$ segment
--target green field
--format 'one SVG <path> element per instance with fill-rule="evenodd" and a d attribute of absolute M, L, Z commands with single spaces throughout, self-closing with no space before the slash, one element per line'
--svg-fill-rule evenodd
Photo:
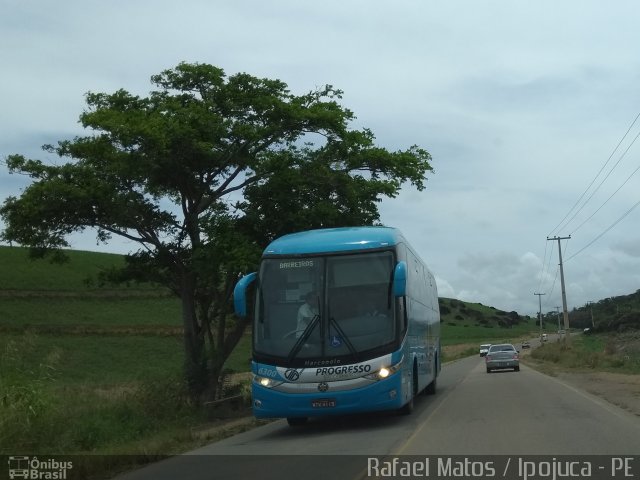
<path fill-rule="evenodd" d="M 0 316 L 2 327 L 51 326 L 87 325 L 104 326 L 137 326 L 180 327 L 181 322 L 180 301 L 174 297 L 157 296 L 153 297 L 135 296 L 95 297 L 35 296 L 27 297 L 6 297 L 0 297 Z"/>
<path fill-rule="evenodd" d="M 60 265 L 41 260 L 30 261 L 22 248 L 0 247 L 0 381 L 0 454 L 31 453 L 87 453 L 172 454 L 198 442 L 192 433 L 223 415 L 246 414 L 250 411 L 230 412 L 227 407 L 203 407 L 190 404 L 182 380 L 183 351 L 180 302 L 163 288 L 147 284 L 100 287 L 96 279 L 99 272 L 123 264 L 122 256 L 84 252 L 69 251 L 70 262 Z M 530 320 L 478 304 L 442 299 L 442 345 L 465 344 L 455 355 L 476 355 L 479 343 L 530 337 L 535 330 Z M 250 336 L 246 334 L 224 367 L 230 372 L 248 372 L 250 357 Z"/>
<path fill-rule="evenodd" d="M 30 261 L 22 248 L 0 247 L 0 408 L 0 454 L 31 453 L 113 453 L 146 454 L 150 449 L 165 454 L 180 451 L 192 438 L 192 429 L 205 425 L 224 412 L 193 406 L 189 400 L 182 382 L 183 345 L 180 302 L 163 288 L 148 284 L 98 287 L 97 273 L 123 263 L 122 256 L 85 252 L 69 251 L 70 262 L 61 265 L 42 260 Z M 225 367 L 231 371 L 241 372 L 249 369 L 250 336 L 244 336 Z"/>
<path fill-rule="evenodd" d="M 505 312 L 492 307 L 483 305 L 479 303 L 471 303 L 449 298 L 440 298 L 441 328 L 442 346 L 465 344 L 475 344 L 505 342 L 516 342 L 534 337 L 539 333 L 534 321 L 528 317 L 521 316 L 514 312 Z"/>
<path fill-rule="evenodd" d="M 52 264 L 47 260 L 29 260 L 27 249 L 16 247 L 0 246 L 0 291 L 47 291 L 83 293 L 99 292 L 103 290 L 96 287 L 96 276 L 99 272 L 124 265 L 124 257 L 120 255 L 70 250 L 66 251 L 70 260 L 66 263 L 60 264 Z M 136 289 L 150 290 L 158 288 L 148 284 L 135 284 Z M 108 287 L 117 290 L 134 290 L 132 285 Z"/>

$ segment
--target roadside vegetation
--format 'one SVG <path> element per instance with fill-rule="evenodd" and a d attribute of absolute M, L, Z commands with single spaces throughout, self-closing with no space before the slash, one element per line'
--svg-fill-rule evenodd
<path fill-rule="evenodd" d="M 570 345 L 563 341 L 550 342 L 532 351 L 530 357 L 536 363 L 532 365 L 538 367 L 547 373 L 553 374 L 556 370 L 567 370 L 580 372 L 587 371 L 598 371 L 640 375 L 640 329 L 621 332 L 607 332 L 574 336 Z"/>
<path fill-rule="evenodd" d="M 30 261 L 26 249 L 0 246 L 0 264 L 10 266 L 0 271 L 0 454 L 104 454 L 104 464 L 85 464 L 87 477 L 103 471 L 111 472 L 187 450 L 262 423 L 251 418 L 249 385 L 250 335 L 246 333 L 224 365 L 220 392 L 216 400 L 203 404 L 192 401 L 183 374 L 184 348 L 179 302 L 164 287 L 148 283 L 121 284 L 115 287 L 101 285 L 97 280 L 101 272 L 123 261 L 123 256 L 96 253 L 69 251 L 70 262 L 61 265 L 42 260 Z M 477 355 L 480 343 L 518 342 L 538 336 L 539 331 L 534 319 L 480 304 L 441 298 L 443 361 Z M 616 331 L 576 336 L 570 348 L 552 341 L 532 351 L 524 360 L 546 369 L 600 370 L 632 374 L 640 374 L 640 331 L 606 320 Z"/>
<path fill-rule="evenodd" d="M 582 307 L 574 309 L 570 314 L 570 320 L 572 325 L 581 328 L 585 328 L 589 327 L 594 332 L 622 332 L 636 330 L 640 329 L 640 289 L 634 293 L 627 295 L 606 298 L 599 301 L 590 303 Z"/>
<path fill-rule="evenodd" d="M 591 333 L 620 332 L 636 330 L 640 329 L 640 289 L 631 294 L 605 298 L 595 302 L 589 302 L 584 306 L 575 308 L 569 312 L 570 325 L 574 328 L 581 329 L 590 328 Z M 543 324 L 557 325 L 557 314 L 554 310 L 543 315 Z"/>
<path fill-rule="evenodd" d="M 570 346 L 563 342 L 551 342 L 533 351 L 530 358 L 538 368 L 552 374 L 559 370 L 572 371 L 594 371 L 627 374 L 640 374 L 640 289 L 632 294 L 606 298 L 572 310 L 569 314 L 570 325 L 585 334 L 573 337 Z M 553 325 L 556 320 L 556 312 L 549 312 L 543 318 L 543 323 Z"/>
<path fill-rule="evenodd" d="M 104 469 L 112 471 L 124 466 L 116 462 L 146 462 L 202 444 L 221 434 L 208 428 L 228 419 L 250 414 L 247 384 L 232 381 L 235 374 L 249 370 L 250 337 L 245 335 L 225 364 L 220 396 L 235 396 L 236 401 L 200 405 L 191 401 L 183 376 L 184 349 L 179 300 L 167 294 L 164 288 L 151 284 L 135 284 L 106 288 L 98 286 L 95 278 L 104 269 L 123 261 L 123 256 L 96 253 L 69 251 L 70 262 L 61 265 L 28 260 L 26 248 L 0 247 L 0 264 L 10 267 L 0 269 L 0 455 L 31 454 L 109 454 L 109 465 L 86 465 L 87 474 Z"/>
<path fill-rule="evenodd" d="M 534 320 L 527 316 L 521 316 L 516 311 L 508 312 L 478 303 L 465 302 L 455 299 L 439 298 L 441 320 L 441 333 L 443 353 L 443 360 L 446 362 L 469 356 L 478 355 L 480 343 L 517 343 L 535 337 L 537 333 L 537 328 Z"/>
<path fill-rule="evenodd" d="M 29 261 L 27 249 L 0 246 L 0 264 L 9 266 L 0 271 L 0 454 L 12 455 L 20 452 L 56 454 L 128 454 L 128 461 L 148 461 L 208 442 L 222 434 L 217 426 L 233 418 L 250 416 L 248 375 L 250 356 L 250 334 L 245 334 L 225 364 L 219 399 L 233 397 L 233 401 L 215 401 L 202 405 L 191 401 L 183 376 L 184 351 L 179 301 L 163 287 L 149 283 L 131 283 L 114 287 L 101 285 L 97 280 L 100 273 L 124 261 L 122 256 L 88 252 L 68 251 L 70 262 L 62 264 L 52 264 L 45 260 Z M 529 319 L 520 316 L 506 328 L 503 319 L 516 317 L 489 307 L 442 298 L 443 312 L 442 331 L 445 361 L 476 354 L 479 343 L 493 339 L 503 340 L 528 335 L 534 327 Z M 257 421 L 248 421 L 231 429 L 252 427 Z"/>

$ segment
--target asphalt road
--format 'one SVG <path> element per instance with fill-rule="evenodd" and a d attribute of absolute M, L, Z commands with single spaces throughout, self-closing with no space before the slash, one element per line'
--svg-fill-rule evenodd
<path fill-rule="evenodd" d="M 522 365 L 520 372 L 502 371 L 486 374 L 483 358 L 471 357 L 445 365 L 438 381 L 438 392 L 433 396 L 422 396 L 417 400 L 413 414 L 406 417 L 384 412 L 348 418 L 313 419 L 305 426 L 292 428 L 281 420 L 212 444 L 182 456 L 169 459 L 120 477 L 119 480 L 165 479 L 197 479 L 248 478 L 256 475 L 259 479 L 316 478 L 335 478 L 354 479 L 367 478 L 366 457 L 385 457 L 407 455 L 640 455 L 640 418 L 587 393 L 583 392 Z"/>

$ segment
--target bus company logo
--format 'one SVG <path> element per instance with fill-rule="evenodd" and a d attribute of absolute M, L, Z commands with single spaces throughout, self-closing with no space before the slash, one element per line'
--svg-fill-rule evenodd
<path fill-rule="evenodd" d="M 27 456 L 9 456 L 8 460 L 9 478 L 13 479 L 54 480 L 63 480 L 67 479 L 67 471 L 73 468 L 72 462 L 58 461 L 54 459 L 40 460 L 36 457 L 31 458 Z"/>
<path fill-rule="evenodd" d="M 300 378 L 300 374 L 302 370 L 298 371 L 299 370 L 295 369 L 290 368 L 285 371 L 284 375 L 286 379 L 292 382 L 296 381 Z"/>
<path fill-rule="evenodd" d="M 324 393 L 325 392 L 328 390 L 329 386 L 326 382 L 320 382 L 317 387 L 319 391 Z"/>

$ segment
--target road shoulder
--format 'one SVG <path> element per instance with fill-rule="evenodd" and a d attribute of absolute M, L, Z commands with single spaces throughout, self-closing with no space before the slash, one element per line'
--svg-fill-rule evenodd
<path fill-rule="evenodd" d="M 640 417 L 640 375 L 618 373 L 598 371 L 574 371 L 563 369 L 533 360 L 528 358 L 524 363 L 528 366 L 542 373 L 553 377 L 573 387 L 596 396 L 635 415 Z"/>

